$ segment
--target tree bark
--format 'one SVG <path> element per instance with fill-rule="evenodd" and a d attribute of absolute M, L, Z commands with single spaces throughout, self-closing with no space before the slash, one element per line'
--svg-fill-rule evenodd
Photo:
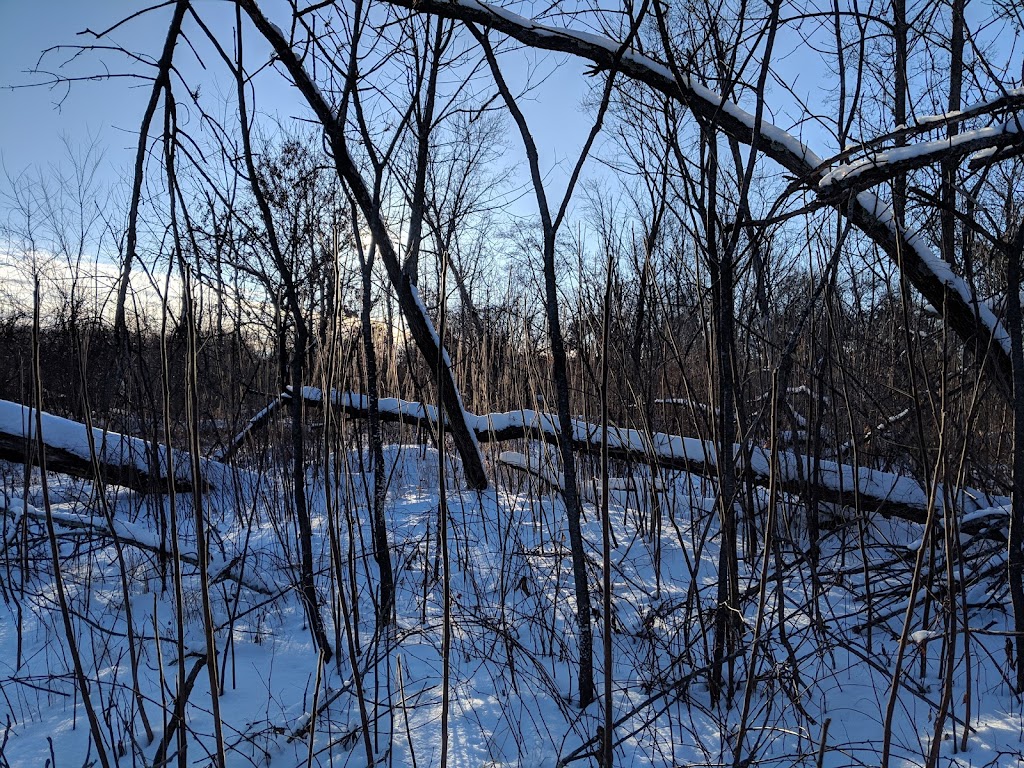
<path fill-rule="evenodd" d="M 1015 682 L 1017 694 L 1024 694 L 1024 333 L 1020 293 L 1024 252 L 1024 225 L 1020 225 L 1019 230 L 1007 254 L 1007 324 L 1010 328 L 1013 371 L 1013 454 L 1012 459 L 1013 489 L 1008 542 L 1008 577 L 1015 632 L 1016 677 Z"/>

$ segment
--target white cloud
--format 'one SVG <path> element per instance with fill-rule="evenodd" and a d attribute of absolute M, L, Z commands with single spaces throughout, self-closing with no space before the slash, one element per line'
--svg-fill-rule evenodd
<path fill-rule="evenodd" d="M 22 253 L 0 252 L 0 306 L 7 306 L 7 313 L 30 319 L 33 313 L 35 280 L 39 280 L 41 320 L 45 323 L 70 314 L 73 303 L 82 317 L 99 318 L 113 322 L 120 268 L 111 262 L 83 257 L 78 263 L 45 251 Z M 182 295 L 180 278 L 172 276 L 168 284 L 165 276 L 152 278 L 141 270 L 136 270 L 131 277 L 128 311 L 130 315 L 143 316 L 151 320 L 161 317 L 164 291 L 169 292 L 168 308 L 173 313 L 179 312 Z"/>

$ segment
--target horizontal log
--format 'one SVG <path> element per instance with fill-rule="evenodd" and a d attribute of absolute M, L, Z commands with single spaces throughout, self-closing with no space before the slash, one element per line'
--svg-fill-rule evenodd
<path fill-rule="evenodd" d="M 734 445 L 736 457 L 756 486 L 769 487 L 774 472 L 774 485 L 779 492 L 806 499 L 810 492 L 817 501 L 852 507 L 922 523 L 927 519 L 928 494 L 916 478 L 824 460 L 789 451 L 778 451 L 774 459 L 767 448 Z M 718 475 L 717 452 L 713 442 L 664 433 L 608 426 L 609 457 L 682 471 L 714 479 Z M 555 445 L 562 438 L 556 415 L 525 409 L 516 411 L 475 416 L 467 412 L 465 419 L 480 443 L 498 443 L 516 439 L 539 440 Z M 1009 504 L 1008 498 L 969 488 L 951 489 L 948 495 L 940 484 L 936 497 L 941 517 L 947 496 L 955 513 L 966 515 Z M 391 398 L 379 399 L 380 420 L 414 426 L 424 423 L 437 424 L 437 410 L 434 406 Z M 575 451 L 600 456 L 603 431 L 601 425 L 574 419 L 571 434 Z M 332 406 L 352 418 L 368 417 L 368 397 L 355 393 L 334 391 L 330 397 Z M 317 388 L 303 388 L 303 400 L 309 406 L 322 407 L 326 396 Z"/>
<path fill-rule="evenodd" d="M 92 439 L 96 454 L 94 463 L 89 440 L 88 427 L 81 423 L 42 412 L 42 440 L 45 446 L 48 470 L 92 480 L 96 479 L 96 467 L 103 482 L 143 492 L 166 492 L 170 485 L 168 473 L 168 456 L 173 461 L 174 485 L 177 490 L 191 491 L 193 481 L 189 453 L 177 450 L 168 451 L 166 447 L 138 438 L 93 428 Z M 28 462 L 38 466 L 39 459 L 36 441 L 36 418 L 34 408 L 0 399 L 0 459 L 20 463 Z M 218 462 L 204 459 L 201 463 L 204 490 L 222 486 L 230 468 Z"/>

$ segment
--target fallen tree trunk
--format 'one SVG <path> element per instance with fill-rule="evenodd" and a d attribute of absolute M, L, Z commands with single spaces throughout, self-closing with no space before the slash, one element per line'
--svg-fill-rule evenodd
<path fill-rule="evenodd" d="M 777 455 L 776 484 L 778 491 L 800 497 L 812 486 L 817 500 L 853 507 L 857 498 L 866 511 L 923 523 L 927 516 L 928 494 L 914 478 L 823 460 L 784 450 Z M 608 437 L 609 456 L 614 459 L 637 462 L 712 478 L 717 477 L 717 454 L 713 442 L 663 433 L 653 433 L 611 426 Z M 142 492 L 167 491 L 167 448 L 136 438 L 94 428 L 93 435 L 98 452 L 97 461 L 103 481 Z M 465 412 L 465 421 L 478 443 L 498 443 L 516 439 L 539 440 L 555 446 L 561 438 L 556 415 L 525 409 L 517 411 L 477 415 Z M 42 428 L 49 469 L 85 479 L 96 479 L 84 424 L 43 413 Z M 0 399 L 0 459 L 38 464 L 38 457 L 34 455 L 35 419 L 32 408 Z M 378 401 L 381 421 L 416 426 L 439 423 L 436 406 L 384 397 Z M 954 489 L 947 495 L 940 486 L 936 499 L 953 499 L 953 509 L 966 516 L 1010 504 L 1008 498 L 969 488 Z M 749 461 L 751 478 L 757 486 L 767 487 L 773 470 L 770 451 L 756 447 L 744 452 L 739 445 L 733 447 L 741 461 Z M 577 452 L 599 456 L 602 439 L 602 426 L 574 419 L 571 438 Z M 368 397 L 355 393 L 332 392 L 330 404 L 355 420 L 369 417 Z M 201 460 L 203 489 L 225 486 L 232 469 L 219 461 Z M 187 453 L 172 450 L 176 489 L 191 489 L 192 475 Z M 266 408 L 231 442 L 232 452 L 270 418 Z M 322 408 L 325 399 L 323 391 L 308 387 L 301 392 L 306 405 Z M 287 391 L 278 400 L 293 397 Z"/>
<path fill-rule="evenodd" d="M 96 461 L 101 479 L 106 483 L 125 487 L 145 493 L 167 491 L 170 485 L 168 477 L 168 458 L 173 462 L 174 488 L 183 491 L 191 490 L 194 484 L 188 453 L 167 448 L 141 439 L 93 428 L 92 435 L 97 452 Z M 42 417 L 42 440 L 46 448 L 46 461 L 48 470 L 92 480 L 96 474 L 90 450 L 87 425 L 43 412 Z M 0 399 L 0 460 L 38 465 L 39 459 L 35 446 L 36 436 L 36 422 L 34 408 Z M 211 460 L 201 460 L 203 488 L 220 487 L 231 470 L 225 465 Z"/>
<path fill-rule="evenodd" d="M 775 486 L 780 492 L 800 497 L 812 486 L 817 501 L 852 507 L 857 499 L 864 510 L 923 523 L 927 517 L 928 493 L 915 478 L 810 457 L 790 451 L 777 453 L 774 470 L 771 453 L 766 449 L 755 446 L 746 450 L 735 444 L 738 461 L 749 463 L 749 475 L 757 486 L 768 487 L 773 471 L 776 475 Z M 618 460 L 633 461 L 711 478 L 718 476 L 716 447 L 713 442 L 664 433 L 655 433 L 610 426 L 608 437 L 609 457 Z M 496 443 L 518 439 L 538 440 L 555 445 L 561 438 L 555 414 L 525 410 L 481 415 L 465 414 L 466 422 L 479 443 Z M 383 398 L 378 401 L 381 421 L 417 426 L 425 422 L 437 425 L 438 415 L 435 406 L 392 398 Z M 967 515 L 1010 503 L 1010 499 L 969 488 L 951 490 L 948 495 L 956 512 Z M 571 438 L 577 452 L 599 456 L 602 442 L 602 426 L 581 420 L 573 420 Z M 361 394 L 334 392 L 330 395 L 331 405 L 352 418 L 360 419 L 368 417 L 368 399 Z M 325 399 L 323 391 L 305 387 L 301 395 L 308 406 L 322 407 Z M 940 485 L 936 497 L 942 504 L 948 496 Z"/>

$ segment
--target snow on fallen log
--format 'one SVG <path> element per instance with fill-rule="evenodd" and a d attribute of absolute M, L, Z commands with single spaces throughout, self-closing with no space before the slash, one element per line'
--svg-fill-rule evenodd
<path fill-rule="evenodd" d="M 713 443 L 661 433 L 648 434 L 639 430 L 610 427 L 609 432 L 609 450 L 611 458 L 636 460 L 705 475 L 712 474 L 715 467 Z M 526 409 L 516 411 L 477 415 L 465 411 L 466 422 L 479 443 L 494 443 L 517 439 L 537 439 L 556 445 L 561 437 L 556 414 Z M 416 426 L 426 423 L 437 425 L 438 413 L 436 406 L 393 398 L 380 398 L 378 404 L 381 421 Z M 577 419 L 572 422 L 572 438 L 576 450 L 592 454 L 601 453 L 601 426 Z M 333 407 L 353 418 L 368 417 L 369 397 L 357 393 L 333 391 L 330 398 Z M 320 389 L 305 387 L 301 393 L 307 405 L 322 407 L 325 397 Z"/>
<path fill-rule="evenodd" d="M 863 509 L 922 523 L 927 519 L 928 492 L 916 479 L 907 476 L 823 460 L 790 451 L 779 451 L 773 463 L 771 452 L 766 448 L 733 446 L 741 467 L 749 466 L 749 475 L 755 485 L 768 488 L 774 471 L 774 485 L 780 492 L 804 498 L 811 494 L 816 501 L 851 507 L 859 503 Z M 713 442 L 675 435 L 610 426 L 608 432 L 608 450 L 611 458 L 650 464 L 712 478 L 718 475 L 717 452 Z M 494 443 L 517 439 L 533 439 L 556 444 L 560 438 L 557 416 L 524 408 L 518 411 L 480 415 L 464 414 L 479 443 Z M 380 420 L 415 425 L 425 421 L 436 424 L 438 411 L 433 405 L 382 397 L 379 401 Z M 963 515 L 1008 504 L 1010 499 L 969 488 L 950 490 L 948 494 L 956 511 Z M 600 455 L 603 431 L 601 425 L 574 419 L 571 432 L 575 451 L 595 455 Z M 365 418 L 368 413 L 368 397 L 356 393 L 335 391 L 330 396 L 331 404 L 353 418 Z M 307 404 L 321 407 L 325 399 L 324 392 L 314 388 L 304 388 L 302 394 Z M 936 497 L 941 507 L 948 496 L 940 484 Z M 546 480 L 557 486 L 558 478 L 553 475 Z"/>
<path fill-rule="evenodd" d="M 170 484 L 167 475 L 168 452 L 166 447 L 138 438 L 93 428 L 92 437 L 96 449 L 95 466 L 91 453 L 86 424 L 42 412 L 42 438 L 46 448 L 47 470 L 87 479 L 96 479 L 96 465 L 103 482 L 143 492 L 165 492 Z M 0 459 L 20 463 L 27 461 L 37 465 L 39 460 L 36 442 L 36 417 L 34 408 L 0 399 Z M 177 490 L 191 490 L 193 482 L 190 458 L 186 452 L 172 450 L 170 454 L 174 467 L 174 485 Z M 232 470 L 219 462 L 202 459 L 203 489 L 225 486 Z"/>

